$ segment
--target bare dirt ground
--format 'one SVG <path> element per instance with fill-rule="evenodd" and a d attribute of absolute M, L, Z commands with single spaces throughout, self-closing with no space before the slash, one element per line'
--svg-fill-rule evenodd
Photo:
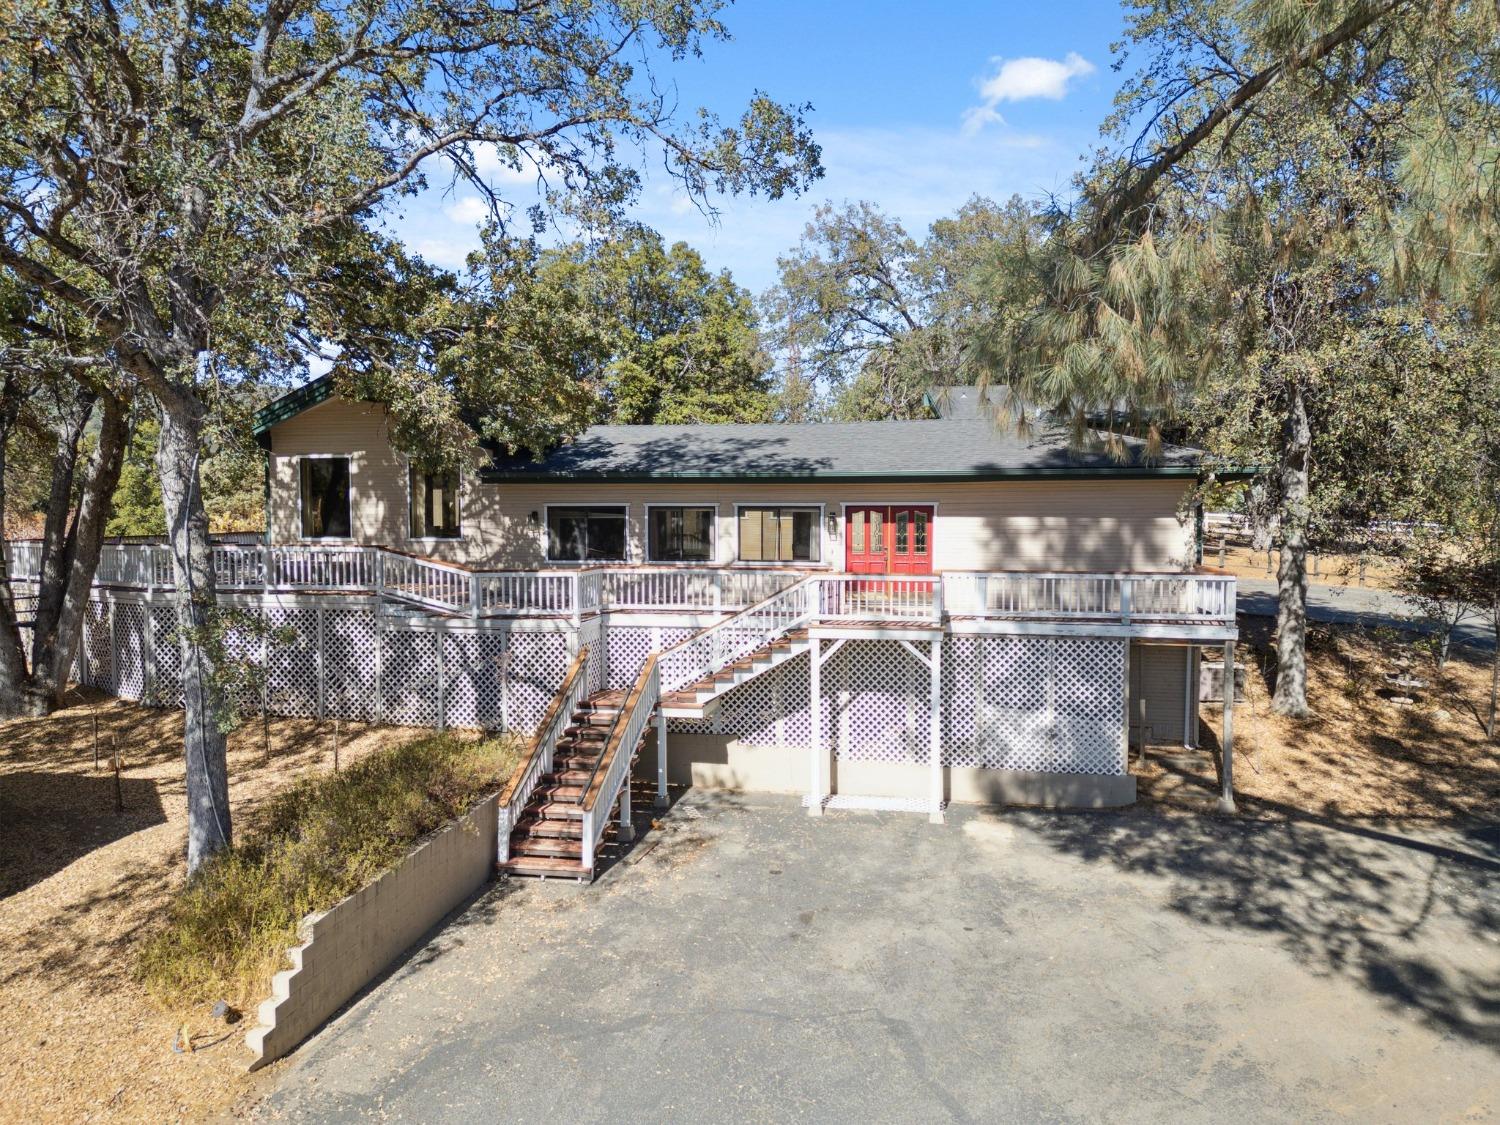
<path fill-rule="evenodd" d="M 19 1121 L 200 1120 L 226 1112 L 255 1089 L 245 1073 L 244 1024 L 215 1023 L 208 1011 L 166 1012 L 155 1004 L 133 978 L 138 940 L 159 922 L 170 895 L 183 879 L 186 833 L 180 712 L 155 710 L 89 693 L 73 693 L 68 707 L 47 719 L 0 722 L 0 945 L 7 953 L 0 978 L 0 1118 Z M 257 803 L 305 773 L 331 771 L 333 724 L 304 720 L 272 720 L 270 762 L 263 758 L 259 720 L 231 736 L 229 759 L 233 815 L 241 824 Z M 341 728 L 340 764 L 353 762 L 382 746 L 413 737 L 413 730 L 350 725 Z M 97 717 L 103 759 L 116 742 L 123 757 L 120 791 L 125 811 L 117 812 L 114 772 L 93 766 L 93 718 Z M 192 1054 L 173 1053 L 173 1039 L 184 1022 L 195 1046 Z"/>
<path fill-rule="evenodd" d="M 1246 699 L 1234 708 L 1235 786 L 1241 815 L 1269 817 L 1295 815 L 1455 824 L 1493 823 L 1500 807 L 1500 744 L 1485 737 L 1490 666 L 1460 652 L 1440 672 L 1424 651 L 1390 632 L 1315 625 L 1309 648 L 1309 697 L 1314 717 L 1299 721 L 1273 714 L 1270 707 L 1275 663 L 1270 620 L 1241 616 L 1236 659 L 1246 665 Z M 1144 767 L 1132 763 L 1142 797 L 1164 809 L 1211 809 L 1217 785 L 1217 755 L 1222 727 L 1220 708 L 1203 705 L 1205 744 L 1198 754 L 1167 748 L 1149 752 Z M 1426 682 L 1424 687 L 1397 687 L 1389 674 Z"/>

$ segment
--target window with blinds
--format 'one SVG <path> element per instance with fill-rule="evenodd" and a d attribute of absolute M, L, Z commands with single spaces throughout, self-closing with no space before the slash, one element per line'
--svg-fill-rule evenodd
<path fill-rule="evenodd" d="M 787 563 L 815 563 L 820 561 L 820 538 L 818 532 L 819 509 L 812 507 L 794 507 L 768 506 L 740 508 L 738 518 L 739 560 L 743 562 Z"/>
<path fill-rule="evenodd" d="M 713 507 L 654 507 L 650 509 L 648 544 L 650 561 L 679 562 L 708 562 L 713 560 L 715 513 Z"/>

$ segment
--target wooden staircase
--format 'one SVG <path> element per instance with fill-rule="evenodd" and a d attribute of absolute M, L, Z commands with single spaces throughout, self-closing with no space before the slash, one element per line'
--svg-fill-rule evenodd
<path fill-rule="evenodd" d="M 582 864 L 583 797 L 621 710 L 624 694 L 617 690 L 598 693 L 582 702 L 560 734 L 554 755 L 552 773 L 544 774 L 510 836 L 509 858 L 498 869 L 513 875 L 591 880 L 595 872 Z M 612 822 L 606 830 L 606 839 L 614 837 L 617 831 Z M 630 748 L 632 770 L 640 745 Z"/>
<path fill-rule="evenodd" d="M 701 718 L 729 691 L 795 657 L 810 648 L 811 642 L 808 630 L 802 628 L 791 630 L 712 674 L 662 696 L 662 708 L 667 715 L 674 718 Z"/>

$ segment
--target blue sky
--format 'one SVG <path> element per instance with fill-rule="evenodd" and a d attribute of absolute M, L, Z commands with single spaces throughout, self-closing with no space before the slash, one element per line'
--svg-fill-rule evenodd
<path fill-rule="evenodd" d="M 1107 49 L 1123 27 L 1119 3 L 1046 4 L 940 3 L 926 6 L 892 2 L 842 3 L 743 0 L 725 13 L 733 42 L 709 45 L 703 59 L 673 65 L 664 73 L 674 79 L 684 110 L 702 104 L 732 120 L 757 87 L 783 102 L 812 102 L 810 119 L 827 174 L 805 196 L 774 201 L 722 198 L 717 224 L 702 216 L 659 174 L 648 179 L 634 214 L 672 240 L 683 239 L 700 250 L 712 268 L 730 268 L 736 280 L 758 294 L 776 279 L 776 257 L 794 246 L 814 208 L 821 202 L 868 199 L 900 219 L 915 237 L 977 193 L 1002 199 L 1015 192 L 1034 199 L 1066 190 L 1070 176 L 1095 142 L 1117 82 Z M 434 190 L 405 204 L 395 226 L 411 246 L 439 265 L 456 268 L 477 240 L 478 201 L 462 190 Z"/>

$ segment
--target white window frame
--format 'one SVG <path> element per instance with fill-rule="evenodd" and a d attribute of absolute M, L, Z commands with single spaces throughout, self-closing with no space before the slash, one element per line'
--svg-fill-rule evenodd
<path fill-rule="evenodd" d="M 413 461 L 410 456 L 402 456 L 405 466 L 406 518 L 404 532 L 406 541 L 416 543 L 449 543 L 462 541 L 464 537 L 464 515 L 463 511 L 465 484 L 465 475 L 461 472 L 457 473 L 458 485 L 456 490 L 455 507 L 458 524 L 458 534 L 453 536 L 411 536 L 412 516 L 411 508 L 414 501 L 414 493 L 412 487 L 412 477 Z"/>
<path fill-rule="evenodd" d="M 356 499 L 355 476 L 356 458 L 353 453 L 310 453 L 292 455 L 296 475 L 298 500 L 295 516 L 296 540 L 301 543 L 341 545 L 353 544 L 357 541 L 354 534 L 356 523 Z M 350 534 L 345 537 L 326 537 L 307 536 L 303 534 L 304 522 L 303 518 L 305 499 L 302 476 L 302 462 L 308 460 L 321 460 L 325 459 L 342 459 L 349 462 L 349 520 Z"/>
<path fill-rule="evenodd" d="M 543 504 L 543 518 L 540 528 L 541 556 L 546 567 L 572 567 L 605 566 L 622 563 L 631 564 L 631 505 L 627 503 L 609 502 L 586 502 L 563 502 Z M 624 540 L 625 557 L 620 559 L 586 559 L 582 560 L 554 559 L 550 557 L 550 513 L 553 508 L 584 509 L 618 509 L 623 512 L 625 521 Z"/>
<path fill-rule="evenodd" d="M 648 503 L 644 505 L 645 517 L 642 530 L 642 556 L 646 564 L 654 566 L 689 568 L 719 566 L 719 524 L 721 517 L 718 503 L 713 501 L 685 502 L 679 503 Z M 712 514 L 712 529 L 710 537 L 711 554 L 708 560 L 656 560 L 651 555 L 651 512 L 656 509 L 708 509 Z"/>
<path fill-rule="evenodd" d="M 831 569 L 828 532 L 826 527 L 827 505 L 819 502 L 807 502 L 766 500 L 768 501 L 736 503 L 734 517 L 735 545 L 732 563 L 733 567 L 774 570 L 781 569 Z M 740 553 L 740 515 L 743 509 L 762 509 L 767 508 L 817 509 L 817 533 L 819 537 L 820 560 L 816 562 L 793 560 L 787 561 L 759 562 L 742 560 Z"/>
<path fill-rule="evenodd" d="M 934 561 L 931 572 L 935 575 L 939 573 L 936 563 L 936 534 L 939 512 L 939 503 L 935 500 L 907 499 L 896 500 L 886 499 L 861 499 L 842 502 L 838 534 L 841 547 L 840 571 L 847 560 L 846 540 L 848 524 L 847 514 L 850 507 L 886 506 L 893 507 L 930 507 L 932 511 L 932 525 L 929 531 L 929 553 Z"/>

